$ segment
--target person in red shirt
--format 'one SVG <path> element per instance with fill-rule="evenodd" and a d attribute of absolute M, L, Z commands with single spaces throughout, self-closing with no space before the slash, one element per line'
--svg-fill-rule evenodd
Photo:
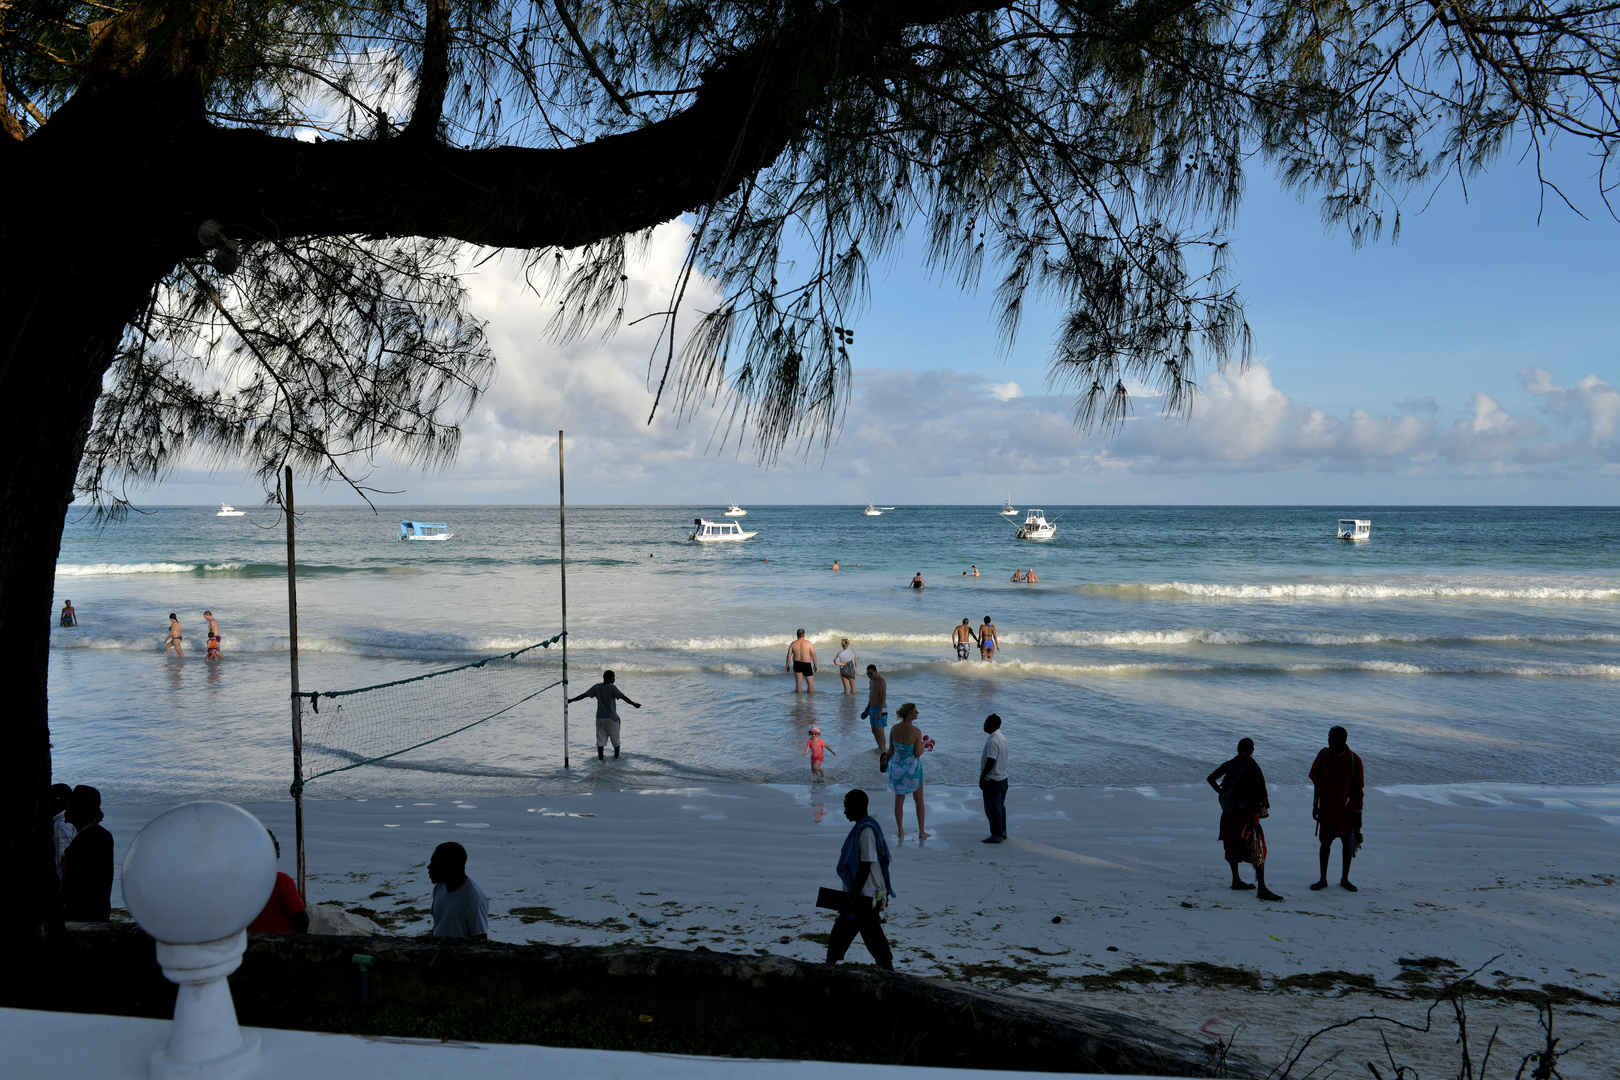
<path fill-rule="evenodd" d="M 1342 846 L 1341 887 L 1352 892 L 1358 891 L 1349 878 L 1349 870 L 1360 840 L 1364 792 L 1363 761 L 1347 746 L 1347 730 L 1340 725 L 1330 729 L 1327 747 L 1320 750 L 1310 770 L 1309 777 L 1315 787 L 1313 813 L 1320 842 L 1319 854 L 1320 880 L 1310 886 L 1314 891 L 1328 887 L 1327 874 L 1333 840 L 1340 839 Z"/>
<path fill-rule="evenodd" d="M 273 890 L 264 908 L 247 928 L 249 933 L 281 934 L 304 933 L 308 931 L 310 920 L 303 898 L 299 894 L 296 884 L 288 874 L 278 871 Z M 279 860 L 281 848 L 273 833 L 269 833 Z"/>

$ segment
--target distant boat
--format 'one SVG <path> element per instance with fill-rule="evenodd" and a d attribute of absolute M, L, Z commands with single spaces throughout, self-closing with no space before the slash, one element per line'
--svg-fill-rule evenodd
<path fill-rule="evenodd" d="M 245 512 L 237 510 L 232 506 L 223 502 L 220 506 L 220 510 L 216 513 L 215 517 L 236 517 L 245 516 Z"/>
<path fill-rule="evenodd" d="M 707 543 L 748 540 L 757 535 L 757 531 L 744 531 L 739 523 L 733 522 L 713 523 L 697 517 L 694 521 L 694 530 L 688 539 L 702 543 Z"/>
<path fill-rule="evenodd" d="M 1360 542 L 1370 540 L 1371 521 L 1366 519 L 1338 519 L 1337 539 Z"/>
<path fill-rule="evenodd" d="M 1056 524 L 1045 520 L 1043 509 L 1032 509 L 1027 510 L 1024 523 L 1018 527 L 1015 538 L 1023 540 L 1046 541 L 1056 537 Z"/>
<path fill-rule="evenodd" d="M 728 508 L 722 516 L 733 517 L 747 516 L 748 511 L 742 508 L 734 502 L 728 503 Z"/>
<path fill-rule="evenodd" d="M 998 513 L 1002 516 L 1009 517 L 1014 517 L 1019 513 L 1012 505 L 1010 498 L 1004 501 L 1003 507 Z"/>
<path fill-rule="evenodd" d="M 881 516 L 882 511 L 875 507 L 870 501 L 862 512 L 864 516 L 872 517 Z"/>
<path fill-rule="evenodd" d="M 406 521 L 401 521 L 399 541 L 443 541 L 453 537 L 446 524 Z"/>

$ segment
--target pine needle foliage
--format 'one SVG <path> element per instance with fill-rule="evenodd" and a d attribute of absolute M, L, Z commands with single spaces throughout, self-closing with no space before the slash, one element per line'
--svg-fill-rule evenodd
<path fill-rule="evenodd" d="M 728 411 L 727 437 L 749 438 L 763 459 L 829 444 L 849 395 L 856 324 L 869 304 L 872 267 L 909 255 L 962 291 L 986 290 L 1003 346 L 1010 346 L 1037 299 L 1062 311 L 1052 343 L 1050 382 L 1075 394 L 1077 424 L 1117 428 L 1142 390 L 1182 416 L 1192 407 L 1200 369 L 1245 363 L 1252 345 L 1227 247 L 1249 168 L 1272 169 L 1356 245 L 1398 232 L 1401 197 L 1452 174 L 1467 179 L 1512 149 L 1536 157 L 1553 138 L 1578 139 L 1591 149 L 1596 201 L 1608 210 L 1609 167 L 1620 127 L 1620 3 L 1588 0 L 395 0 L 151 3 L 0 0 L 0 116 L 14 139 L 34 138 L 104 70 L 94 53 L 124 27 L 139 27 L 147 59 L 185 54 L 208 125 L 344 143 L 426 138 L 452 147 L 574 150 L 689 124 L 692 154 L 717 148 L 724 164 L 681 206 L 692 235 L 648 374 L 661 402 L 685 416 L 716 400 Z M 304 223 L 282 231 L 224 223 L 242 242 L 239 270 L 221 274 L 217 261 L 185 260 L 164 276 L 109 371 L 80 483 L 94 493 L 118 479 L 151 480 L 187 451 L 256 463 L 267 476 L 291 459 L 355 481 L 380 452 L 432 467 L 454 455 L 459 422 L 491 378 L 492 357 L 456 281 L 456 240 L 522 249 L 555 307 L 558 338 L 611 330 L 639 313 L 625 311 L 626 258 L 656 222 L 585 213 L 559 243 L 532 243 L 533 190 L 483 208 L 476 224 L 365 235 Z M 672 183 L 688 167 L 679 151 L 639 162 L 647 192 Z M 698 122 L 725 104 L 742 118 L 730 128 Z"/>

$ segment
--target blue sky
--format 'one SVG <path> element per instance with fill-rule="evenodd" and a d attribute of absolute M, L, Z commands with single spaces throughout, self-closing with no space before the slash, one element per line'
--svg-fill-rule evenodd
<path fill-rule="evenodd" d="M 1281 193 L 1267 175 L 1254 174 L 1234 239 L 1233 269 L 1246 297 L 1256 362 L 1247 373 L 1206 374 L 1191 421 L 1160 419 L 1150 398 L 1114 439 L 1075 431 L 1068 397 L 1045 390 L 1051 313 L 1031 313 L 1010 356 L 998 356 L 987 288 L 975 297 L 938 285 L 917 267 L 916 244 L 873 279 L 872 310 L 856 327 L 856 390 L 843 432 L 826 460 L 786 457 L 773 469 L 712 445 L 713 412 L 679 425 L 667 414 L 645 425 L 652 398 L 644 380 L 650 341 L 640 330 L 558 348 L 540 334 L 547 309 L 497 264 L 487 264 L 471 282 L 475 310 L 489 319 L 502 373 L 469 422 L 458 464 L 433 477 L 383 468 L 377 486 L 405 489 L 380 501 L 396 504 L 551 502 L 555 497 L 555 430 L 567 427 L 571 501 L 586 503 L 822 502 L 1023 503 L 1614 504 L 1620 494 L 1620 226 L 1603 210 L 1580 155 L 1559 158 L 1559 180 L 1589 217 L 1585 221 L 1550 194 L 1543 206 L 1532 169 L 1511 161 L 1469 184 L 1466 201 L 1456 180 L 1407 200 L 1401 238 L 1352 251 L 1344 235 L 1324 233 L 1315 206 Z M 263 496 L 244 474 L 180 470 L 142 500 L 154 503 L 256 502 Z M 680 257 L 680 231 L 662 229 L 645 266 L 632 275 L 632 310 L 656 310 Z M 334 486 L 305 499 L 351 503 L 354 495 Z"/>

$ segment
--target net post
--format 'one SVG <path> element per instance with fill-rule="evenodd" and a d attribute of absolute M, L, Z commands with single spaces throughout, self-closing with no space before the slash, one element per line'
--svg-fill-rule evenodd
<path fill-rule="evenodd" d="M 570 767 L 569 752 L 568 695 L 566 565 L 566 539 L 564 461 L 564 432 L 560 428 L 558 446 L 559 468 L 559 524 L 561 587 L 561 622 L 563 713 L 563 742 L 565 771 Z"/>
<path fill-rule="evenodd" d="M 287 521 L 287 570 L 290 649 L 290 690 L 294 780 L 291 790 L 294 802 L 295 820 L 296 875 L 300 897 L 307 897 L 302 788 L 302 719 L 299 687 L 295 528 L 295 513 L 292 483 L 293 472 L 290 465 L 285 467 L 283 504 Z"/>

